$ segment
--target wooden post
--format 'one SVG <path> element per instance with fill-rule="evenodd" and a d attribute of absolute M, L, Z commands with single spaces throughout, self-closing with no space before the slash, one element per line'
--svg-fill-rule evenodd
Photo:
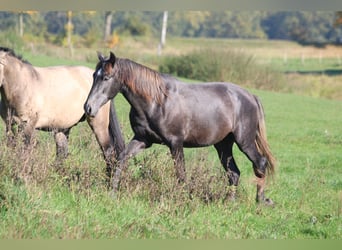
<path fill-rule="evenodd" d="M 158 55 L 161 55 L 162 48 L 165 46 L 166 39 L 167 23 L 168 15 L 168 11 L 164 11 L 163 16 L 162 29 L 161 34 L 161 38 L 160 43 L 158 47 Z"/>
<path fill-rule="evenodd" d="M 24 13 L 22 11 L 20 12 L 19 13 L 19 36 L 22 37 L 23 37 L 24 30 L 24 26 L 23 17 Z"/>
<path fill-rule="evenodd" d="M 67 23 L 66 27 L 67 35 L 67 44 L 69 48 L 71 56 L 72 57 L 73 57 L 73 53 L 72 38 L 73 25 L 72 24 L 72 11 L 68 11 L 67 14 Z"/>

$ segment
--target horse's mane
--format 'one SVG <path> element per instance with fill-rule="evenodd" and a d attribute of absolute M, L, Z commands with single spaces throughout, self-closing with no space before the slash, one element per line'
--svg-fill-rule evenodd
<path fill-rule="evenodd" d="M 32 65 L 30 64 L 32 63 L 30 63 L 26 60 L 23 59 L 21 55 L 17 55 L 14 51 L 15 50 L 5 47 L 0 47 L 0 53 L 1 51 L 6 53 L 11 56 L 17 59 L 26 64 Z"/>
<path fill-rule="evenodd" d="M 4 52 L 8 55 L 12 57 L 17 59 L 18 60 L 23 64 L 21 65 L 25 65 L 27 69 L 31 72 L 32 76 L 38 78 L 39 76 L 38 72 L 36 70 L 33 65 L 29 62 L 23 59 L 21 55 L 17 55 L 14 51 L 15 50 L 5 47 L 0 47 L 0 52 Z M 1 59 L 0 57 L 0 61 L 1 63 Z"/>
<path fill-rule="evenodd" d="M 132 92 L 141 96 L 148 101 L 154 100 L 158 103 L 162 103 L 163 98 L 162 97 L 167 95 L 166 87 L 164 82 L 162 74 L 147 67 L 139 64 L 128 59 L 117 58 L 114 68 L 117 78 L 127 86 Z"/>

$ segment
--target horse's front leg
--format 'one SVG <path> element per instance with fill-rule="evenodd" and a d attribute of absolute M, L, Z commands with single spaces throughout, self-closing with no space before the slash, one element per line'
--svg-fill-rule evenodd
<path fill-rule="evenodd" d="M 183 146 L 182 143 L 176 143 L 178 144 L 171 145 L 170 149 L 171 153 L 173 159 L 176 172 L 176 176 L 178 181 L 178 183 L 184 183 L 186 179 L 185 163 Z"/>
<path fill-rule="evenodd" d="M 25 121 L 23 121 L 20 125 L 21 128 L 19 130 L 23 132 L 24 138 L 24 142 L 27 148 L 29 145 L 32 149 L 33 147 L 33 139 L 36 126 L 37 123 L 39 118 L 38 115 L 38 113 L 36 113 L 31 116 L 29 120 Z"/>
<path fill-rule="evenodd" d="M 67 158 L 68 154 L 68 142 L 69 134 L 70 130 L 68 129 L 64 131 L 56 131 L 55 130 L 54 135 L 56 146 L 56 159 L 58 163 L 60 163 L 65 159 Z"/>
<path fill-rule="evenodd" d="M 7 115 L 5 120 L 6 124 L 6 129 L 7 145 L 11 147 L 15 147 L 16 143 L 16 135 L 18 135 L 18 124 L 14 122 L 13 116 L 11 113 L 10 109 L 8 109 Z"/>
<path fill-rule="evenodd" d="M 128 159 L 132 157 L 143 150 L 143 149 L 147 148 L 147 144 L 143 141 L 140 140 L 136 138 L 133 138 L 129 143 L 125 149 L 119 156 L 119 165 L 116 167 L 113 178 L 113 189 L 114 193 L 118 191 L 120 182 L 121 174 L 122 170 L 123 172 L 127 167 L 127 163 Z"/>

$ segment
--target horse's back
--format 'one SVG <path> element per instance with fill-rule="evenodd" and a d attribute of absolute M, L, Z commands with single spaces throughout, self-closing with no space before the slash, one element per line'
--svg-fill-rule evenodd
<path fill-rule="evenodd" d="M 254 117 L 252 113 L 249 117 L 248 112 L 255 112 L 256 106 L 254 96 L 244 89 L 239 86 L 232 83 L 217 82 L 189 84 L 180 82 L 175 82 L 173 87 L 169 87 L 172 91 L 169 98 L 168 109 L 171 114 L 169 119 L 170 123 L 182 124 L 182 131 L 179 127 L 178 130 L 183 132 L 185 145 L 190 147 L 197 146 L 204 146 L 217 143 L 222 140 L 230 133 L 234 133 L 234 130 L 245 120 Z"/>
<path fill-rule="evenodd" d="M 86 91 L 90 90 L 92 83 L 92 76 L 93 70 L 87 67 L 83 66 L 52 66 L 50 67 L 36 67 L 36 69 L 39 73 L 41 81 L 42 82 L 48 86 L 60 87 L 69 86 L 76 88 L 76 87 L 82 89 Z"/>
<path fill-rule="evenodd" d="M 40 128 L 48 127 L 67 128 L 74 126 L 82 117 L 84 113 L 83 106 L 91 87 L 92 81 L 92 70 L 89 68 L 81 66 L 54 66 L 52 67 L 36 68 L 37 72 L 39 72 L 39 82 L 35 86 L 37 88 L 33 97 L 36 101 L 31 102 L 36 105 L 35 109 L 38 115 L 37 127 Z"/>
<path fill-rule="evenodd" d="M 212 108 L 219 108 L 221 107 L 229 111 L 234 111 L 234 113 L 238 113 L 245 108 L 251 108 L 251 106 L 256 107 L 255 96 L 249 92 L 245 89 L 233 83 L 223 82 L 218 82 L 200 83 L 190 84 L 179 82 L 177 82 L 177 91 L 176 91 L 180 98 L 181 103 L 182 101 L 185 106 L 187 102 L 191 106 L 195 104 L 199 108 L 204 108 L 204 112 L 209 105 Z M 195 110 L 192 112 L 196 112 Z"/>

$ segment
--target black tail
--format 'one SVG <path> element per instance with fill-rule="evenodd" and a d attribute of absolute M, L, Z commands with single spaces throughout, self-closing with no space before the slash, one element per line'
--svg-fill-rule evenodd
<path fill-rule="evenodd" d="M 118 157 L 125 147 L 125 145 L 123 137 L 117 117 L 115 108 L 115 104 L 113 100 L 111 100 L 110 110 L 109 119 L 109 133 L 114 144 L 114 148 L 116 157 Z"/>

